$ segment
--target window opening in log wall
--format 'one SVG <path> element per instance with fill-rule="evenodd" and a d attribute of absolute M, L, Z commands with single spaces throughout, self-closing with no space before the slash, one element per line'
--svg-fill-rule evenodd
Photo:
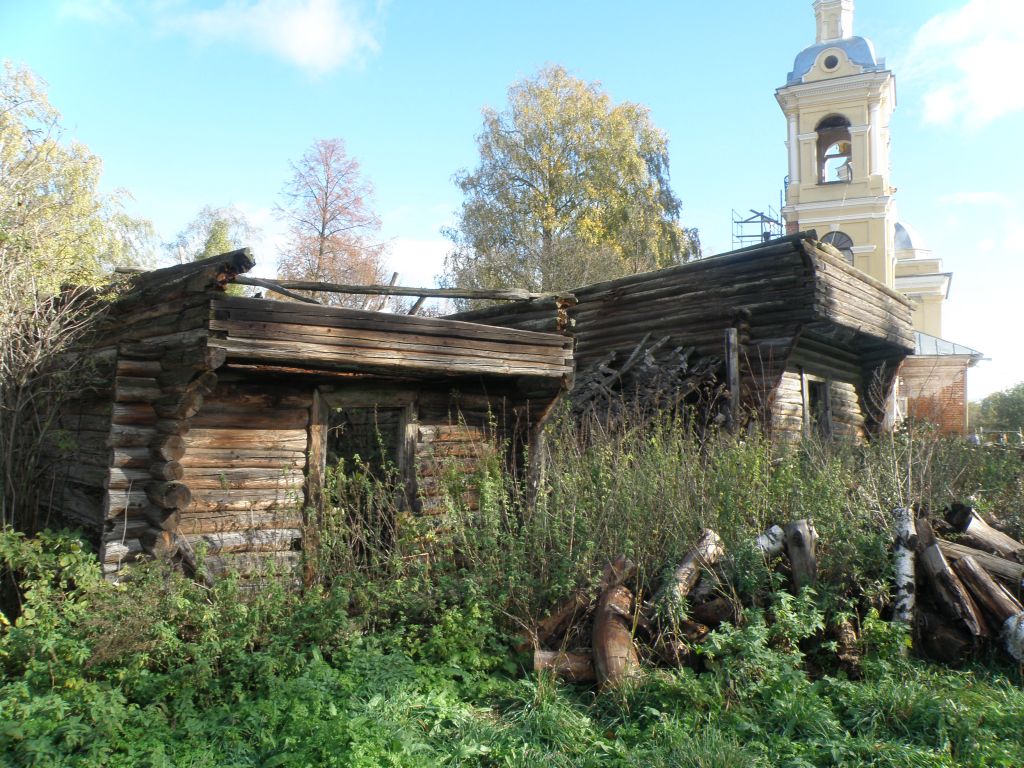
<path fill-rule="evenodd" d="M 326 460 L 328 466 L 333 467 L 344 461 L 344 466 L 361 469 L 377 480 L 384 480 L 390 472 L 401 471 L 402 457 L 402 445 L 404 438 L 405 408 L 358 408 L 336 407 L 330 409 L 328 419 Z"/>
<path fill-rule="evenodd" d="M 809 379 L 807 381 L 807 410 L 810 434 L 817 438 L 826 440 L 831 438 L 832 432 L 832 418 L 829 380 Z"/>

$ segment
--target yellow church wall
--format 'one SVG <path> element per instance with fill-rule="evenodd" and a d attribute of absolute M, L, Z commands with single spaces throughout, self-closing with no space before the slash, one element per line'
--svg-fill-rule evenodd
<path fill-rule="evenodd" d="M 914 329 L 942 339 L 942 297 L 912 297 L 915 302 L 916 306 L 912 314 L 912 324 Z"/>

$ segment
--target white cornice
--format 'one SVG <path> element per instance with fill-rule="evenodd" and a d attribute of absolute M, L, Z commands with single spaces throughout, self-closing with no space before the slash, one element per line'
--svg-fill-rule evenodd
<path fill-rule="evenodd" d="M 830 101 L 837 95 L 859 94 L 873 100 L 881 99 L 888 89 L 891 93 L 893 78 L 890 70 L 878 71 L 780 87 L 776 91 L 776 99 L 784 111 L 791 110 L 801 103 L 810 104 L 819 100 Z"/>
<path fill-rule="evenodd" d="M 868 219 L 885 219 L 888 213 L 882 212 L 869 212 L 868 213 L 828 216 L 811 218 L 800 216 L 798 218 L 800 225 L 809 224 L 826 224 L 843 221 L 854 221 Z"/>
<path fill-rule="evenodd" d="M 912 296 L 945 298 L 948 294 L 951 278 L 951 273 L 933 273 L 935 274 L 900 276 L 895 277 L 895 286 L 897 290 Z"/>
<path fill-rule="evenodd" d="M 794 210 L 799 211 L 818 211 L 833 208 L 843 208 L 852 206 L 865 205 L 875 206 L 882 205 L 889 207 L 892 199 L 892 196 L 875 196 L 873 197 L 864 197 L 848 198 L 841 200 L 837 200 L 799 203 L 789 207 Z"/>

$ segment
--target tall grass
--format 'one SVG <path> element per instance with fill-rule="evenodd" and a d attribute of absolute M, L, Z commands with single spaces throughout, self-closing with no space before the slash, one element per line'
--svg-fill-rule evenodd
<path fill-rule="evenodd" d="M 1018 673 L 993 658 L 959 672 L 931 666 L 900 653 L 906 633 L 880 619 L 889 586 L 890 507 L 912 501 L 935 507 L 973 494 L 980 506 L 1013 522 L 1020 507 L 1021 456 L 1001 449 L 979 449 L 929 433 L 904 431 L 865 447 L 776 446 L 759 437 L 697 436 L 675 418 L 607 429 L 592 424 L 585 437 L 568 422 L 552 427 L 545 478 L 536 506 L 529 508 L 521 481 L 489 453 L 472 478 L 449 472 L 447 514 L 419 519 L 398 509 L 398 477 L 348 470 L 333 475 L 332 502 L 309 554 L 310 586 L 300 592 L 272 582 L 255 592 L 229 577 L 207 589 L 153 563 L 119 586 L 108 584 L 81 542 L 70 536 L 0 534 L 5 590 L 0 626 L 0 765 L 360 766 L 533 766 L 777 766 L 1016 766 L 1024 764 L 1024 695 Z M 649 585 L 689 547 L 703 526 L 718 530 L 731 554 L 724 578 L 745 606 L 739 621 L 712 633 L 699 652 L 704 670 L 658 670 L 622 692 L 601 695 L 532 675 L 509 642 L 571 589 L 594 582 L 608 558 L 623 552 L 638 562 Z M 768 524 L 811 515 L 820 535 L 821 576 L 818 591 L 794 598 L 775 588 L 778 578 L 753 549 L 752 538 Z M 839 609 L 859 614 L 864 648 L 863 680 L 855 681 L 807 656 L 807 644 Z"/>

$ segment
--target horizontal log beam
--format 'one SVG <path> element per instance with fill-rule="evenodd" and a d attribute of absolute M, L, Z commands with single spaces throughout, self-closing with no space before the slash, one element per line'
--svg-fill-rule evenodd
<path fill-rule="evenodd" d="M 523 289 L 488 290 L 484 289 L 432 288 L 384 285 L 360 285 L 338 284 L 316 281 L 297 281 L 293 280 L 273 281 L 248 277 L 236 277 L 234 281 L 237 284 L 268 288 L 272 290 L 282 289 L 365 295 L 384 295 L 485 300 L 529 300 L 547 298 L 554 298 L 555 294 L 531 292 Z"/>

